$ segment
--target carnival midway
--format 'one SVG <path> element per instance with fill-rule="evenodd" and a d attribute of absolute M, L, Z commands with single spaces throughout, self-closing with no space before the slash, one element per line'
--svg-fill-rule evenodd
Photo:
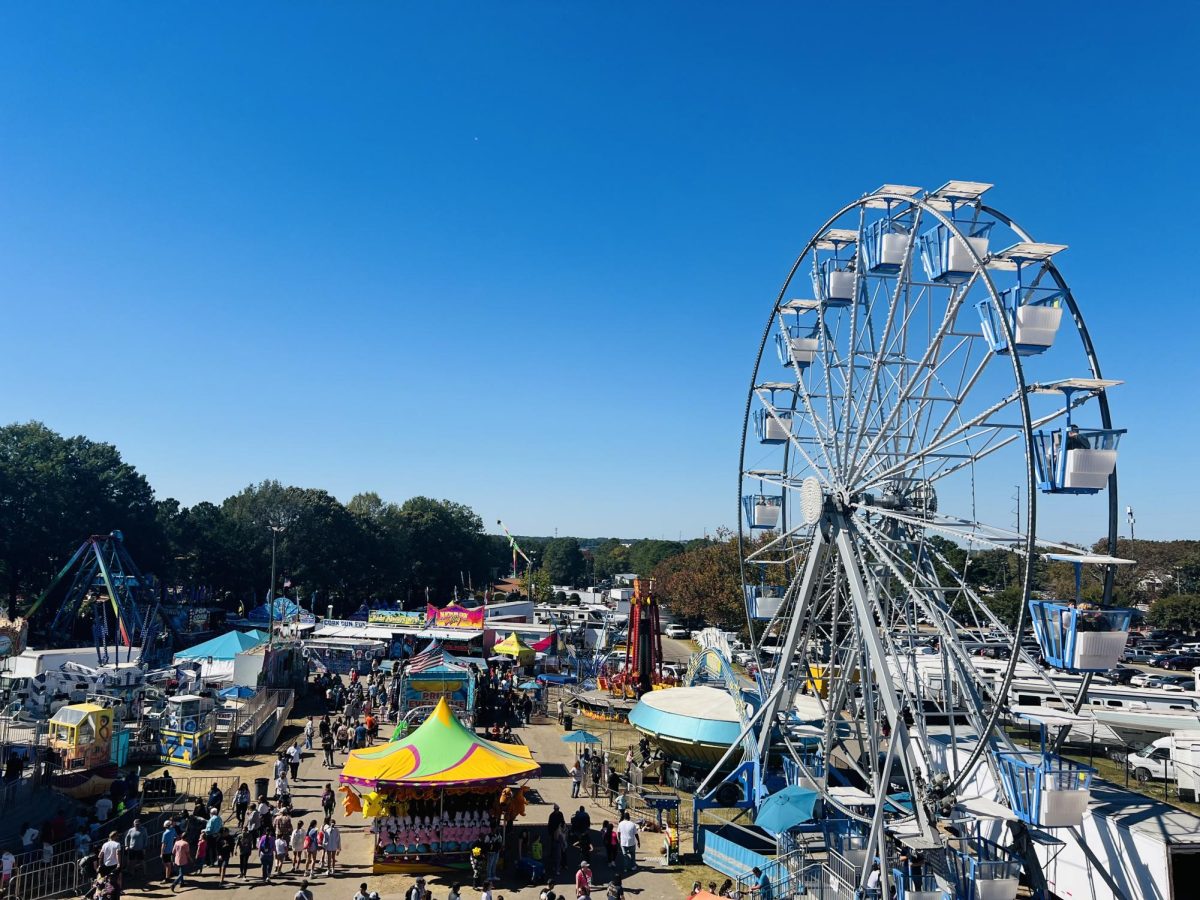
<path fill-rule="evenodd" d="M 339 620 L 276 592 L 237 616 L 170 591 L 139 569 L 120 529 L 81 538 L 53 583 L 3 628 L 3 882 L 10 898 L 158 896 L 248 889 L 265 898 L 460 900 L 605 896 L 945 900 L 1183 899 L 1200 870 L 1200 820 L 1178 801 L 1197 797 L 1200 701 L 1195 682 L 1141 689 L 1098 678 L 1132 657 L 1134 611 L 1112 605 L 1118 523 L 1119 382 L 1101 370 L 1101 352 L 1113 337 L 1087 331 L 1088 300 L 1071 292 L 1066 244 L 1045 243 L 991 200 L 991 184 L 952 180 L 935 189 L 888 184 L 818 217 L 777 299 L 764 298 L 765 333 L 747 346 L 750 377 L 738 470 L 741 597 L 747 616 L 742 630 L 686 629 L 687 612 L 662 606 L 650 579 L 633 577 L 568 606 L 493 583 L 480 596 L 432 597 L 419 609 L 372 603 Z M 1019 570 L 1020 611 L 1013 624 L 999 619 L 946 547 L 1008 551 Z M 1172 791 L 1140 791 L 1087 763 L 1135 733 L 1147 759 L 1173 763 Z M 1087 551 L 1038 529 L 1038 508 L 1071 509 L 1109 542 Z M 1053 562 L 1075 571 L 1076 593 L 1033 595 L 1034 566 Z M 999 508 L 1015 482 L 1026 489 L 1016 524 L 981 521 L 975 510 Z M 80 620 L 92 622 L 90 646 L 61 646 Z M 534 565 L 512 535 L 513 577 Z M 1081 584 L 1103 586 L 1087 603 Z"/>

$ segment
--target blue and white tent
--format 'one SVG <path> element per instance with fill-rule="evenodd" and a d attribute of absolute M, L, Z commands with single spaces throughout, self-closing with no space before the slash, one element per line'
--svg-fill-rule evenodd
<path fill-rule="evenodd" d="M 176 653 L 174 660 L 195 660 L 201 662 L 201 678 L 213 680 L 226 680 L 233 677 L 236 656 L 240 653 L 259 646 L 267 641 L 267 635 L 262 632 L 245 632 L 231 631 Z"/>

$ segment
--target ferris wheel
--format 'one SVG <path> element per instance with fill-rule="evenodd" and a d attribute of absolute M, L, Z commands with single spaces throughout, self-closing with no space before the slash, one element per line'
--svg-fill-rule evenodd
<path fill-rule="evenodd" d="M 953 180 L 936 190 L 889 184 L 837 210 L 805 244 L 773 306 L 758 349 L 745 411 L 739 472 L 740 546 L 747 613 L 761 663 L 758 726 L 745 734 L 763 774 L 782 763 L 789 780 L 816 787 L 829 810 L 856 826 L 867 847 L 883 849 L 882 834 L 905 833 L 932 846 L 944 841 L 937 820 L 966 795 L 989 784 L 1020 821 L 1039 828 L 1078 823 L 1091 774 L 1055 756 L 1052 740 L 1035 752 L 1014 746 L 1004 728 L 1013 713 L 1008 697 L 1017 669 L 1052 682 L 1054 670 L 1083 675 L 1075 713 L 1093 672 L 1113 667 L 1124 648 L 1129 612 L 1106 608 L 1111 596 L 1117 535 L 1116 458 L 1122 430 L 1113 426 L 1106 392 L 1120 383 L 1104 378 L 1078 302 L 1055 262 L 1066 246 L 1041 242 L 984 200 L 989 184 Z M 975 552 L 1005 550 L 1022 601 L 1016 626 L 1006 628 L 988 601 L 999 585 L 979 585 L 967 571 Z M 1103 603 L 1091 611 L 1073 597 L 1031 599 L 1037 571 L 1046 559 L 1071 563 L 1103 583 Z M 974 647 L 1003 643 L 1008 659 L 989 676 L 980 671 Z M 1054 537 L 1062 531 L 1108 539 L 1104 552 L 1088 551 Z M 1036 651 L 1020 643 L 1027 625 L 1037 637 Z"/>

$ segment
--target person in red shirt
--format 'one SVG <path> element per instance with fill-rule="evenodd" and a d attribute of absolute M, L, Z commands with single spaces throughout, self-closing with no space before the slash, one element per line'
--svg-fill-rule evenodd
<path fill-rule="evenodd" d="M 590 865 L 585 859 L 581 864 L 576 876 L 576 894 L 577 898 L 590 898 L 590 893 L 592 885 Z"/>
<path fill-rule="evenodd" d="M 369 743 L 373 743 L 377 733 L 377 723 L 374 717 L 368 713 L 365 718 L 364 724 L 367 730 L 368 738 Z"/>

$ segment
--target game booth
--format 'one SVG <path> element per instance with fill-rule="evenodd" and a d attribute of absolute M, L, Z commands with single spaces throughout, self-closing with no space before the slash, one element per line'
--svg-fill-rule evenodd
<path fill-rule="evenodd" d="M 524 788 L 517 784 L 539 770 L 527 747 L 520 745 L 497 745 L 478 737 L 458 720 L 443 697 L 423 724 L 404 739 L 351 752 L 340 776 L 346 816 L 356 811 L 373 820 L 374 873 L 433 874 L 469 870 L 472 845 L 508 827 L 525 810 Z"/>
<path fill-rule="evenodd" d="M 412 713 L 423 708 L 431 708 L 444 698 L 459 719 L 468 723 L 474 722 L 475 712 L 475 679 L 469 665 L 448 652 L 435 642 L 424 651 L 414 656 L 407 663 L 402 674 L 401 717 L 407 720 Z"/>

